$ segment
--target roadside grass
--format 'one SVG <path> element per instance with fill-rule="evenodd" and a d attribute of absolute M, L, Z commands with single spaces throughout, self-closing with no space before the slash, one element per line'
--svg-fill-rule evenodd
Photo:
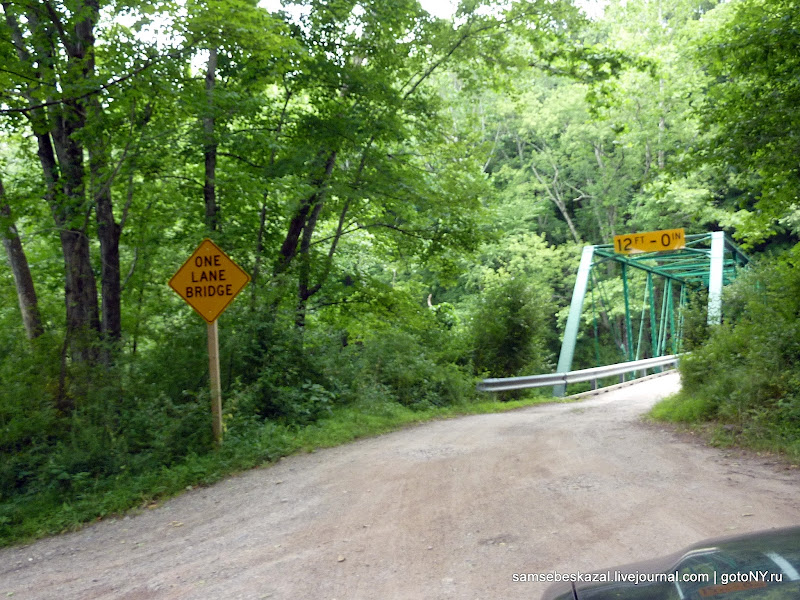
<path fill-rule="evenodd" d="M 708 444 L 715 447 L 728 448 L 738 447 L 761 453 L 784 455 L 795 468 L 800 461 L 800 432 L 797 428 L 777 427 L 773 424 L 765 422 L 756 415 L 752 415 L 747 419 L 740 419 L 735 422 L 728 420 L 720 420 L 716 414 L 716 404 L 705 397 L 683 390 L 658 402 L 646 416 L 652 422 L 667 422 L 698 435 Z"/>
<path fill-rule="evenodd" d="M 204 455 L 195 454 L 176 464 L 143 474 L 120 474 L 111 478 L 99 479 L 83 487 L 80 493 L 67 497 L 55 491 L 19 497 L 0 503 L 0 547 L 28 543 L 46 536 L 77 530 L 89 523 L 135 511 L 148 510 L 186 490 L 211 485 L 226 477 L 273 462 L 287 455 L 340 445 L 362 438 L 374 436 L 430 421 L 477 414 L 499 413 L 544 403 L 571 401 L 558 399 L 535 392 L 529 392 L 520 399 L 504 402 L 480 399 L 444 407 L 426 407 L 413 410 L 396 403 L 345 406 L 333 409 L 329 416 L 305 427 L 287 426 L 268 421 L 231 427 L 221 448 Z"/>
<path fill-rule="evenodd" d="M 688 352 L 680 361 L 682 391 L 658 404 L 650 412 L 651 419 L 675 423 L 690 429 L 709 444 L 724 447 L 738 446 L 762 453 L 781 454 L 793 464 L 800 462 L 800 244 L 788 252 L 763 260 L 743 271 L 732 285 L 726 287 L 724 298 L 725 320 L 719 325 L 707 326 L 702 301 L 687 313 L 685 348 Z"/>
<path fill-rule="evenodd" d="M 660 401 L 651 409 L 649 416 L 655 420 L 676 423 L 700 423 L 713 416 L 715 407 L 704 398 L 690 395 L 683 390 Z"/>

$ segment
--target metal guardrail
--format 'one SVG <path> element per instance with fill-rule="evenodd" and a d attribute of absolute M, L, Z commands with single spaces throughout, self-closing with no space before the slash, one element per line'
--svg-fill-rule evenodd
<path fill-rule="evenodd" d="M 499 378 L 485 379 L 477 385 L 479 391 L 497 392 L 542 387 L 554 386 L 589 381 L 636 371 L 645 371 L 649 369 L 679 363 L 679 355 L 664 356 L 604 366 L 561 373 L 505 378 Z"/>

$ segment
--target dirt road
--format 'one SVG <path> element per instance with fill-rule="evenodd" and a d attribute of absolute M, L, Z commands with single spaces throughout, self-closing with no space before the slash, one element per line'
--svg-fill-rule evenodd
<path fill-rule="evenodd" d="M 668 375 L 575 404 L 547 405 L 504 414 L 477 416 L 432 423 L 342 447 L 289 458 L 205 489 L 198 489 L 137 516 L 99 523 L 78 533 L 45 540 L 30 546 L 0 551 L 0 598 L 61 600 L 232 599 L 341 600 L 538 598 L 547 584 L 513 583 L 512 574 L 556 570 L 565 573 L 604 567 L 671 552 L 702 538 L 800 523 L 800 472 L 778 462 L 705 447 L 639 421 L 639 417 L 656 399 L 678 388 L 677 375 Z"/>

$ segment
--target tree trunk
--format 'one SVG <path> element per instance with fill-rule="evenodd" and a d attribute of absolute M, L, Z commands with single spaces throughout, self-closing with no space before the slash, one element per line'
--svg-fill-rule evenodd
<path fill-rule="evenodd" d="M 552 185 L 546 182 L 533 163 L 530 164 L 531 168 L 536 178 L 543 187 L 551 200 L 556 206 L 563 217 L 573 238 L 576 243 L 581 243 L 581 239 L 578 233 L 559 188 L 560 183 L 558 182 L 559 174 L 557 166 L 553 164 L 555 175 L 554 174 Z"/>
<path fill-rule="evenodd" d="M 92 345 L 94 334 L 100 331 L 96 281 L 91 266 L 89 240 L 84 231 L 64 229 L 59 233 L 65 262 L 65 300 L 67 316 L 67 328 L 71 343 L 73 358 L 77 360 L 94 362 L 97 358 L 97 351 Z"/>
<path fill-rule="evenodd" d="M 65 366 L 68 348 L 73 360 L 94 362 L 98 357 L 95 342 L 100 326 L 96 280 L 92 267 L 87 230 L 93 204 L 87 201 L 84 154 L 89 144 L 91 172 L 96 174 L 98 162 L 96 131 L 87 131 L 87 113 L 98 100 L 91 97 L 95 73 L 95 41 L 93 29 L 99 17 L 99 0 L 79 0 L 68 5 L 72 18 L 58 13 L 61 4 L 47 2 L 22 4 L 3 2 L 5 17 L 18 58 L 47 89 L 52 89 L 54 96 L 48 98 L 48 109 L 37 106 L 40 100 L 27 95 L 31 108 L 28 114 L 38 146 L 38 155 L 45 185 L 45 199 L 50 207 L 61 242 L 65 274 L 64 293 L 67 325 L 62 370 Z M 103 282 L 119 285 L 118 246 L 119 232 L 114 226 L 108 189 L 91 199 L 98 204 L 98 223 L 101 229 Z M 104 308 L 104 323 L 109 332 L 118 332 L 119 293 L 104 285 L 104 292 L 108 292 Z M 66 411 L 72 407 L 72 401 L 62 393 L 59 406 Z M 28 36 L 23 35 L 20 21 L 30 31 Z"/>
<path fill-rule="evenodd" d="M 310 197 L 304 200 L 291 220 L 283 243 L 280 251 L 281 257 L 275 268 L 275 274 L 281 273 L 286 270 L 296 255 L 301 236 L 309 218 L 309 214 L 318 204 L 321 208 L 324 201 L 324 189 L 329 180 L 336 162 L 337 152 L 334 150 L 329 153 L 325 165 L 324 175 L 315 182 L 317 189 Z M 320 156 L 325 156 L 321 151 Z"/>
<path fill-rule="evenodd" d="M 310 281 L 311 275 L 311 258 L 310 253 L 311 243 L 317 222 L 325 200 L 325 188 L 331 176 L 336 160 L 337 152 L 333 150 L 326 161 L 324 177 L 320 180 L 318 189 L 313 195 L 308 204 L 309 210 L 305 211 L 308 217 L 303 225 L 299 252 L 300 264 L 298 278 L 298 291 L 295 323 L 300 331 L 304 327 L 307 303 L 308 299 L 320 289 L 322 282 L 312 286 Z"/>
<path fill-rule="evenodd" d="M 75 128 L 64 129 L 60 123 L 71 124 L 70 118 L 61 119 L 56 114 L 53 137 L 45 134 L 36 136 L 39 147 L 38 154 L 48 188 L 46 196 L 50 204 L 54 220 L 59 232 L 65 268 L 65 298 L 67 333 L 74 360 L 95 360 L 97 354 L 90 346 L 92 333 L 100 331 L 96 282 L 91 263 L 89 241 L 85 231 L 87 225 L 88 209 L 85 202 L 83 179 L 83 149 L 75 143 L 72 134 Z M 59 158 L 58 164 L 53 150 L 54 145 Z"/>
<path fill-rule="evenodd" d="M 311 242 L 318 218 L 322 208 L 323 202 L 322 194 L 319 193 L 310 215 L 304 226 L 300 246 L 299 258 L 300 262 L 298 280 L 298 303 L 297 303 L 295 324 L 300 329 L 304 328 L 307 303 L 308 299 L 321 288 L 321 282 L 319 285 L 311 286 L 311 259 L 310 252 Z"/>
<path fill-rule="evenodd" d="M 93 360 L 97 354 L 88 346 L 91 342 L 88 338 L 91 332 L 100 332 L 96 281 L 92 269 L 88 236 L 85 232 L 87 208 L 83 197 L 82 164 L 82 153 L 64 149 L 60 152 L 60 170 L 56 164 L 49 136 L 38 136 L 40 145 L 39 156 L 46 179 L 49 175 L 55 186 L 47 191 L 55 223 L 58 228 L 65 268 L 65 298 L 67 333 L 75 360 Z M 65 138 L 62 133 L 62 147 Z M 69 176 L 61 177 L 66 172 Z"/>
<path fill-rule="evenodd" d="M 204 140 L 204 156 L 205 164 L 204 187 L 205 217 L 207 227 L 209 231 L 216 231 L 218 224 L 218 208 L 216 198 L 215 176 L 216 172 L 217 151 L 218 145 L 215 140 L 214 93 L 218 54 L 218 50 L 215 46 L 209 50 L 209 57 L 207 65 L 205 84 L 207 106 L 206 107 L 207 113 L 203 118 Z"/>
<path fill-rule="evenodd" d="M 51 106 L 48 114 L 41 109 L 31 110 L 31 119 L 38 146 L 38 154 L 46 187 L 45 197 L 51 209 L 61 242 L 65 268 L 65 296 L 67 335 L 74 359 L 80 361 L 97 359 L 91 338 L 100 330 L 96 283 L 91 263 L 89 241 L 86 235 L 89 211 L 85 196 L 83 146 L 79 140 L 80 134 L 85 127 L 85 104 L 73 98 Z M 93 53 L 94 38 L 92 33 L 94 22 L 98 15 L 98 3 L 87 0 L 79 6 L 82 17 L 74 26 L 74 40 L 64 36 L 61 41 L 69 59 L 65 71 L 60 74 L 65 84 L 77 84 L 89 78 L 94 68 Z M 27 48 L 16 19 L 11 12 L 8 3 L 4 3 L 7 20 L 19 59 L 39 69 L 50 69 L 53 76 L 54 44 L 47 47 L 45 35 L 50 35 L 52 30 L 41 24 L 38 9 L 32 5 L 26 15 L 27 23 L 34 45 L 31 53 Z"/>
<path fill-rule="evenodd" d="M 68 335 L 70 339 L 73 359 L 94 362 L 97 357 L 96 349 L 92 348 L 93 335 L 100 332 L 100 324 L 96 281 L 92 267 L 89 241 L 86 231 L 90 209 L 87 205 L 85 196 L 83 147 L 75 141 L 74 134 L 82 130 L 85 124 L 77 107 L 65 107 L 66 118 L 60 119 L 58 114 L 53 120 L 55 124 L 53 136 L 60 172 L 60 185 L 56 192 L 56 200 L 52 206 L 55 222 L 58 227 L 65 264 L 65 299 Z"/>
<path fill-rule="evenodd" d="M 119 243 L 122 228 L 114 220 L 111 194 L 107 184 L 102 186 L 95 198 L 95 203 L 101 258 L 101 282 L 102 298 L 101 309 L 102 313 L 101 328 L 104 337 L 110 341 L 118 341 L 121 336 L 121 281 Z"/>
<path fill-rule="evenodd" d="M 69 213 L 64 211 L 63 200 L 57 200 L 62 190 L 60 171 L 57 164 L 50 136 L 46 134 L 36 134 L 38 146 L 38 154 L 46 187 L 45 198 L 50 206 L 55 223 L 59 231 L 65 270 L 65 296 L 67 335 L 76 360 L 90 359 L 94 353 L 87 347 L 82 347 L 81 343 L 85 338 L 85 333 L 90 330 L 99 331 L 99 324 L 96 283 L 91 266 L 88 239 L 82 229 L 73 227 Z"/>
<path fill-rule="evenodd" d="M 115 221 L 111 188 L 114 173 L 110 172 L 108 155 L 103 137 L 100 131 L 95 131 L 88 141 L 91 189 L 94 201 L 101 259 L 101 331 L 106 341 L 115 342 L 121 338 L 121 276 L 119 244 L 122 226 Z M 98 101 L 94 98 L 89 102 L 90 117 L 94 119 L 96 127 L 102 127 L 103 111 Z"/>
<path fill-rule="evenodd" d="M 103 110 L 97 97 L 93 95 L 84 100 L 76 109 L 81 116 L 77 130 L 85 131 L 88 124 L 95 130 L 85 137 L 89 156 L 90 183 L 95 209 L 101 258 L 101 282 L 102 314 L 100 330 L 106 340 L 115 341 L 121 337 L 121 293 L 119 243 L 121 228 L 114 220 L 111 186 L 113 175 L 108 169 L 109 161 L 103 133 Z M 66 44 L 70 57 L 70 67 L 78 72 L 75 76 L 82 82 L 95 76 L 94 35 L 94 26 L 99 16 L 99 2 L 95 0 L 84 0 L 83 18 L 75 24 L 75 42 Z"/>
<path fill-rule="evenodd" d="M 5 200 L 5 192 L 2 181 L 0 179 L 0 219 L 7 222 L 4 226 L 0 228 L 0 232 L 14 279 L 23 323 L 27 337 L 33 340 L 44 332 L 33 281 L 21 241 L 9 207 Z"/>

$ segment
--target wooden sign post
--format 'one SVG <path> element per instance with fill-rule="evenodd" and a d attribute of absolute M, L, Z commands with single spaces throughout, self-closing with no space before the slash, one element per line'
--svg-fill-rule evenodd
<path fill-rule="evenodd" d="M 234 262 L 217 246 L 209 239 L 205 239 L 169 281 L 170 287 L 184 299 L 208 324 L 208 349 L 214 438 L 217 444 L 221 444 L 223 435 L 218 333 L 217 319 L 250 280 L 250 276 Z"/>
<path fill-rule="evenodd" d="M 221 443 L 223 435 L 222 418 L 222 407 L 219 356 L 218 335 L 218 327 L 216 319 L 214 322 L 207 324 L 208 332 L 208 344 L 209 366 L 212 412 L 212 425 L 214 437 L 217 444 Z"/>

